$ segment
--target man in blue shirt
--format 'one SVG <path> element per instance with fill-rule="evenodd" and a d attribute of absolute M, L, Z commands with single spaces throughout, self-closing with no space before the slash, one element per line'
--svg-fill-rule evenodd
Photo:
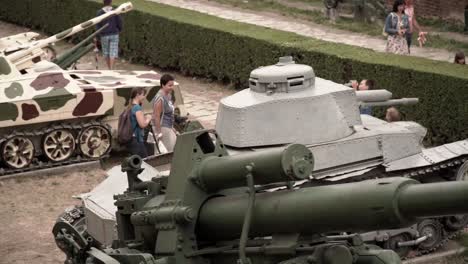
<path fill-rule="evenodd" d="M 119 15 L 115 15 L 97 24 L 98 29 L 107 24 L 109 25 L 99 33 L 101 42 L 102 50 L 103 55 L 106 60 L 107 65 L 110 70 L 112 70 L 114 65 L 115 60 L 118 56 L 119 44 L 119 34 L 122 30 L 122 20 Z M 104 7 L 97 11 L 97 16 L 104 14 L 112 10 L 112 0 L 103 0 Z"/>

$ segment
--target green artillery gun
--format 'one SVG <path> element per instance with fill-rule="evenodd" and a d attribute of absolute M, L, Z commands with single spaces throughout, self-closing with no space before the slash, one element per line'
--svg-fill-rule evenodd
<path fill-rule="evenodd" d="M 301 264 L 394 264 L 402 262 L 395 252 L 363 243 L 359 235 L 340 235 L 343 231 L 362 232 L 385 228 L 394 228 L 411 225 L 421 218 L 468 213 L 468 182 L 458 182 L 418 184 L 415 180 L 399 177 L 335 185 L 294 189 L 292 182 L 308 178 L 313 169 L 314 159 L 310 149 L 298 144 L 228 156 L 225 146 L 214 131 L 200 130 L 179 135 L 169 177 L 154 178 L 150 181 L 140 181 L 137 177 L 142 171 L 142 160 L 137 156 L 132 156 L 123 162 L 121 170 L 127 172 L 128 188 L 123 194 L 115 195 L 117 226 L 117 238 L 111 247 L 102 247 L 84 231 L 64 221 L 58 221 L 52 230 L 57 244 L 67 255 L 66 263 L 147 264 L 229 263 L 250 264 L 262 263 Z"/>

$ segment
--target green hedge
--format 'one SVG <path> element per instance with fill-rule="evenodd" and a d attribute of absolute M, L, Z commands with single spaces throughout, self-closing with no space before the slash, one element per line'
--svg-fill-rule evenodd
<path fill-rule="evenodd" d="M 276 63 L 278 56 L 293 55 L 297 62 L 312 65 L 317 76 L 339 82 L 344 82 L 350 79 L 372 78 L 376 80 L 379 87 L 392 91 L 395 97 L 420 97 L 420 105 L 403 108 L 408 119 L 418 121 L 429 129 L 428 144 L 438 144 L 468 138 L 468 67 L 419 58 L 391 55 L 375 52 L 367 49 L 327 42 L 300 36 L 296 34 L 231 21 L 191 11 L 140 0 L 132 0 L 136 10 L 124 15 L 124 32 L 121 39 L 121 46 L 124 56 L 132 61 L 170 69 L 180 70 L 187 73 L 235 83 L 241 86 L 245 84 L 250 71 L 258 66 Z M 90 0 L 0 0 L 0 19 L 42 30 L 50 34 L 59 32 L 94 16 L 101 3 Z M 125 2 L 121 0 L 113 0 L 117 4 Z"/>

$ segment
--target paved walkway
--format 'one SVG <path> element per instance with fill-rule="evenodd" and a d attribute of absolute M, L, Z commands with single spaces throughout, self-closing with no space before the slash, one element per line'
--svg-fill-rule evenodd
<path fill-rule="evenodd" d="M 386 42 L 384 39 L 337 29 L 307 21 L 291 18 L 268 12 L 253 12 L 242 9 L 202 0 L 147 0 L 155 2 L 192 10 L 226 19 L 257 25 L 280 30 L 292 32 L 305 36 L 323 40 L 368 48 L 376 51 L 383 52 L 385 48 Z M 447 61 L 452 61 L 454 54 L 446 50 L 440 49 L 412 47 L 412 55 L 436 60 Z"/>

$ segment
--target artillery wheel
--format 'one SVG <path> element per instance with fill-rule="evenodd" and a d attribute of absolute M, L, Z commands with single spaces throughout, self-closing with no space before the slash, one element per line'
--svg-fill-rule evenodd
<path fill-rule="evenodd" d="M 467 159 L 458 169 L 456 175 L 456 180 L 459 181 L 468 181 L 468 161 Z"/>
<path fill-rule="evenodd" d="M 82 154 L 88 158 L 96 159 L 100 158 L 109 152 L 111 148 L 111 140 L 112 140 L 110 131 L 106 128 L 100 125 L 92 125 L 82 130 L 79 136 L 79 147 Z"/>
<path fill-rule="evenodd" d="M 19 169 L 24 168 L 30 165 L 33 159 L 35 152 L 34 146 L 31 140 L 23 136 L 14 136 L 6 141 L 3 145 L 2 150 L 2 158 L 6 165 L 11 168 L 15 169 Z"/>
<path fill-rule="evenodd" d="M 438 248 L 442 244 L 443 240 L 443 229 L 441 224 L 437 220 L 433 219 L 425 219 L 418 223 L 417 228 L 418 233 L 419 232 L 420 236 L 427 236 L 427 239 L 418 245 L 418 249 L 424 253 L 432 251 Z"/>
<path fill-rule="evenodd" d="M 56 162 L 62 161 L 67 159 L 72 156 L 75 150 L 76 145 L 74 136 L 69 130 L 63 129 L 59 129 L 51 132 L 45 135 L 43 142 L 43 149 L 45 154 L 49 160 Z"/>
<path fill-rule="evenodd" d="M 456 215 L 454 216 L 450 216 L 445 218 L 443 223 L 448 230 L 453 231 L 457 231 L 461 229 L 462 229 L 468 225 L 468 215 Z M 455 175 L 456 181 L 468 181 L 468 161 L 465 161 L 458 169 Z"/>
<path fill-rule="evenodd" d="M 411 241 L 412 239 L 411 235 L 407 233 L 401 233 L 401 234 L 394 236 L 390 237 L 387 241 L 384 242 L 383 247 L 383 248 L 392 250 L 394 251 L 403 259 L 407 257 L 411 250 L 411 247 L 407 246 L 403 247 L 399 247 L 397 243 L 402 242 Z"/>

